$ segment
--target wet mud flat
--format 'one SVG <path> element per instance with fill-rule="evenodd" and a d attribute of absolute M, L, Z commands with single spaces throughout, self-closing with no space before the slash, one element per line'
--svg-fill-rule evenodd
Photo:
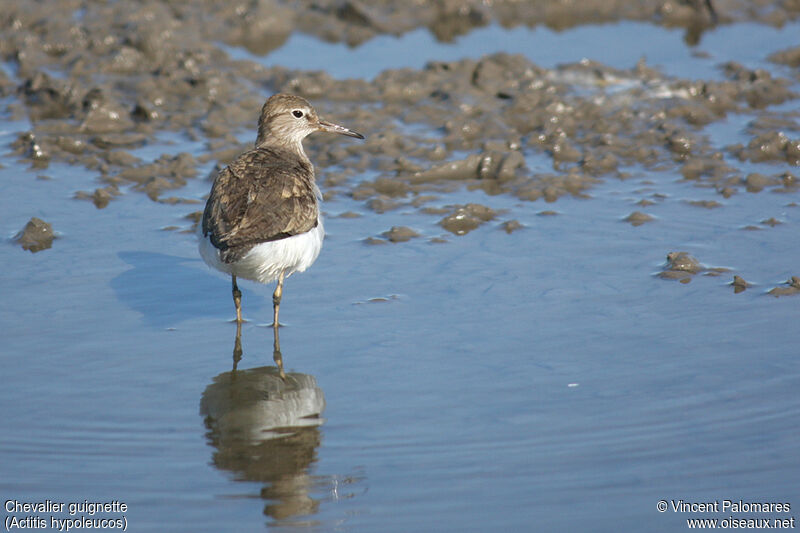
<path fill-rule="evenodd" d="M 563 195 L 586 196 L 598 180 L 635 176 L 638 169 L 669 169 L 697 186 L 714 188 L 723 199 L 739 192 L 796 191 L 800 146 L 797 111 L 786 111 L 797 98 L 798 48 L 781 50 L 768 59 L 787 67 L 781 76 L 730 61 L 720 65 L 723 81 L 668 77 L 642 62 L 624 71 L 590 60 L 545 70 L 524 57 L 502 54 L 447 63 L 431 63 L 422 70 L 388 69 L 372 80 L 336 80 L 325 74 L 230 60 L 218 44 L 245 46 L 263 53 L 281 44 L 292 31 L 314 32 L 322 38 L 357 44 L 382 32 L 402 33 L 424 25 L 443 41 L 495 20 L 505 25 L 544 24 L 558 28 L 624 19 L 647 20 L 666 25 L 703 23 L 711 28 L 712 19 L 703 3 L 658 2 L 603 4 L 603 9 L 586 9 L 587 21 L 554 2 L 469 4 L 456 9 L 445 2 L 408 10 L 392 3 L 368 8 L 357 2 L 331 3 L 306 9 L 265 2 L 233 8 L 199 4 L 179 6 L 158 2 L 104 5 L 78 2 L 53 2 L 57 15 L 26 2 L 17 2 L 3 16 L 1 53 L 8 66 L 0 76 L 10 118 L 27 118 L 33 126 L 13 143 L 14 153 L 33 168 L 45 170 L 50 161 L 66 161 L 96 175 L 97 188 L 74 193 L 101 208 L 125 192 L 141 192 L 157 202 L 197 204 L 200 199 L 182 197 L 178 191 L 209 161 L 223 165 L 252 142 L 242 142 L 242 132 L 250 131 L 265 94 L 288 91 L 306 97 L 325 112 L 368 132 L 366 147 L 346 147 L 324 137 L 310 141 L 313 160 L 326 171 L 321 181 L 326 198 L 346 194 L 377 213 L 408 206 L 433 215 L 443 214 L 443 225 L 458 235 L 493 217 L 447 214 L 429 206 L 454 187 L 480 188 L 490 194 L 511 194 L 523 200 L 553 202 Z M 798 18 L 789 3 L 715 3 L 713 19 L 719 25 L 748 19 L 779 26 Z M 162 132 L 175 131 L 207 146 L 202 154 L 167 152 L 151 161 L 137 157 L 135 149 L 155 143 Z M 734 114 L 752 117 L 742 142 L 718 147 L 704 129 Z M 779 163 L 769 172 L 751 172 L 738 163 Z M 532 168 L 527 162 L 537 157 L 552 168 Z"/>
<path fill-rule="evenodd" d="M 640 21 L 673 32 L 700 58 L 706 36 L 745 23 L 775 30 L 797 27 L 800 7 L 796 2 L 681 1 L 568 3 L 554 2 L 357 2 L 66 2 L 9 1 L 0 17 L 0 112 L 7 125 L 3 175 L 9 176 L 3 256 L 9 258 L 3 321 L 10 325 L 4 358 L 15 386 L 0 391 L 3 404 L 32 406 L 39 415 L 12 414 L 11 422 L 26 429 L 0 446 L 10 459 L 7 489 L 87 497 L 90 483 L 128 499 L 143 529 L 195 530 L 198 522 L 222 531 L 298 524 L 329 531 L 349 522 L 386 530 L 426 529 L 418 516 L 438 516 L 460 531 L 477 527 L 522 530 L 539 519 L 544 529 L 590 529 L 599 523 L 653 523 L 653 530 L 674 530 L 675 521 L 655 514 L 656 489 L 681 497 L 700 486 L 708 498 L 753 497 L 752 486 L 779 499 L 796 498 L 796 440 L 786 419 L 797 416 L 796 320 L 800 289 L 796 234 L 800 199 L 800 47 L 772 47 L 753 64 L 733 56 L 705 59 L 715 67 L 708 77 L 668 74 L 645 58 L 626 67 L 608 65 L 601 54 L 546 68 L 531 55 L 496 53 L 410 68 L 388 67 L 371 78 L 345 79 L 303 68 L 302 59 L 276 67 L 259 61 L 300 33 L 353 47 L 424 28 L 445 44 L 484 27 L 565 29 L 605 23 L 612 42 L 615 22 Z M 233 337 L 229 284 L 197 267 L 193 229 L 216 171 L 253 143 L 258 110 L 274 91 L 303 95 L 327 118 L 351 126 L 368 137 L 357 146 L 314 135 L 306 143 L 324 195 L 329 241 L 311 272 L 292 278 L 282 342 L 291 386 L 279 381 L 271 367 L 271 335 L 259 323 L 269 312 L 268 291 L 243 286 L 249 322 Z M 590 502 L 600 486 L 618 501 L 610 506 L 587 505 L 575 516 L 574 501 Z M 41 372 L 42 360 L 61 373 Z"/>

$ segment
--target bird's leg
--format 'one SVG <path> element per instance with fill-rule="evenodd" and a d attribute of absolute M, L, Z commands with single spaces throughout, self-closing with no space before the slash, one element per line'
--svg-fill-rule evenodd
<path fill-rule="evenodd" d="M 286 381 L 286 376 L 284 370 L 282 356 L 279 339 L 279 331 L 276 326 L 273 331 L 274 331 L 274 342 L 273 359 L 279 371 L 280 376 L 282 380 Z"/>
<path fill-rule="evenodd" d="M 281 273 L 278 279 L 276 288 L 273 294 L 273 298 L 274 316 L 273 326 L 276 332 L 279 327 L 279 308 L 281 300 L 282 294 L 284 277 L 284 273 Z"/>
<path fill-rule="evenodd" d="M 285 382 L 286 380 L 286 376 L 284 370 L 279 338 L 279 308 L 282 296 L 284 273 L 282 272 L 278 279 L 276 288 L 273 294 L 274 318 L 273 324 L 274 342 L 273 359 L 279 371 L 281 379 Z"/>
<path fill-rule="evenodd" d="M 237 322 L 237 327 L 234 347 L 233 352 L 233 370 L 236 371 L 238 363 L 241 359 L 243 354 L 241 340 L 241 329 L 242 327 L 241 322 Z"/>
<path fill-rule="evenodd" d="M 238 324 L 242 324 L 241 301 L 242 295 L 237 285 L 236 280 L 236 276 L 232 274 L 232 294 L 236 310 L 236 321 Z"/>

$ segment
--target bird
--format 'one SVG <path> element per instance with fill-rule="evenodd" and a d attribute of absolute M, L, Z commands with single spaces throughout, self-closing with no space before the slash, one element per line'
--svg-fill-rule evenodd
<path fill-rule="evenodd" d="M 314 168 L 301 143 L 309 135 L 316 132 L 329 132 L 364 140 L 364 135 L 350 129 L 321 119 L 308 101 L 299 96 L 279 93 L 268 97 L 261 110 L 254 148 L 241 154 L 216 175 L 199 226 L 199 252 L 206 264 L 215 269 L 230 275 L 237 325 L 243 322 L 241 304 L 242 294 L 237 285 L 237 277 L 266 284 L 278 280 L 273 296 L 273 326 L 277 335 L 284 280 L 296 272 L 303 272 L 315 262 L 323 246 L 324 228 L 320 212 L 321 194 L 315 180 Z"/>

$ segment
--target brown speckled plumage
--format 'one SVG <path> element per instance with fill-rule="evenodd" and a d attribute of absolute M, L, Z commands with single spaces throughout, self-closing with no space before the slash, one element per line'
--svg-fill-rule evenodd
<path fill-rule="evenodd" d="M 242 258 L 254 245 L 288 237 L 309 231 L 318 224 L 318 206 L 315 191 L 313 167 L 308 160 L 281 147 L 260 147 L 244 153 L 218 174 L 206 206 L 203 218 L 203 232 L 220 251 L 220 257 L 223 262 L 232 263 Z"/>

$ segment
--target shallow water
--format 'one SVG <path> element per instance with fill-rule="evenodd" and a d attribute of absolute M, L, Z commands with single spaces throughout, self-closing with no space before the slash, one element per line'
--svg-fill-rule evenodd
<path fill-rule="evenodd" d="M 798 435 L 800 368 L 797 353 L 800 296 L 774 298 L 765 292 L 798 272 L 799 194 L 743 193 L 724 199 L 673 174 L 635 170 L 630 180 L 610 180 L 590 190 L 591 199 L 563 198 L 550 205 L 462 190 L 442 196 L 436 205 L 477 202 L 508 211 L 462 238 L 446 233 L 432 218 L 404 208 L 379 215 L 340 195 L 325 205 L 328 236 L 321 257 L 309 272 L 291 277 L 285 287 L 280 340 L 284 364 L 310 392 L 304 408 L 324 411 L 281 440 L 265 429 L 277 411 L 259 400 L 274 383 L 272 334 L 270 288 L 244 283 L 241 380 L 231 379 L 236 333 L 228 279 L 207 270 L 197 254 L 193 234 L 161 229 L 189 225 L 183 216 L 199 207 L 156 204 L 140 194 L 126 194 L 103 210 L 72 198 L 75 191 L 97 186 L 87 171 L 57 163 L 42 171 L 28 170 L 6 157 L 0 203 L 3 236 L 12 237 L 32 215 L 46 219 L 61 234 L 50 250 L 32 254 L 9 242 L 0 247 L 4 270 L 0 286 L 4 386 L 0 391 L 6 429 L 0 443 L 0 491 L 17 501 L 123 501 L 132 531 L 248 531 L 297 527 L 322 531 L 684 530 L 686 514 L 656 511 L 659 499 L 774 501 L 800 505 Z M 698 60 L 681 42 L 681 33 L 626 23 L 565 31 L 483 28 L 449 45 L 435 44 L 418 31 L 400 39 L 379 38 L 353 51 L 296 36 L 263 61 L 327 70 L 336 76 L 374 76 L 382 68 L 402 66 L 410 46 L 421 50 L 415 61 L 481 55 L 488 37 L 502 33 L 525 50 L 549 49 L 554 63 L 587 57 L 628 68 L 642 55 L 668 72 L 706 76 L 727 59 L 756 63 L 783 46 L 795 25 L 782 30 L 740 24 L 707 34 L 701 44 L 714 58 Z M 707 266 L 732 269 L 720 276 L 696 275 L 688 285 L 657 278 L 669 251 L 688 251 Z M 366 245 L 362 239 L 395 225 L 411 226 L 424 236 L 402 244 Z M 733 116 L 706 132 L 722 145 L 734 142 L 743 125 Z M 645 210 L 657 219 L 638 228 L 622 221 L 643 197 L 657 201 Z M 0 144 L 6 145 L 29 126 L 24 122 L 4 122 Z M 617 40 L 618 57 L 593 56 L 598 39 Z M 151 152 L 202 152 L 201 144 L 178 141 Z M 211 184 L 195 178 L 182 193 L 200 199 Z M 736 273 L 755 285 L 739 295 L 728 285 Z M 708 210 L 688 204 L 694 200 L 720 200 L 723 208 Z M 508 235 L 497 226 L 514 218 L 526 227 Z M 786 165 L 751 165 L 774 174 Z M 229 413 L 236 424 L 222 425 L 219 413 Z M 783 223 L 774 227 L 759 223 L 771 216 Z M 361 218 L 338 218 L 345 211 L 357 211 Z M 308 64 L 308 46 L 321 65 Z"/>
<path fill-rule="evenodd" d="M 559 32 L 543 27 L 532 29 L 521 27 L 507 29 L 495 24 L 474 30 L 450 43 L 440 43 L 425 29 L 419 29 L 399 37 L 379 36 L 355 48 L 342 44 L 325 43 L 302 33 L 293 33 L 284 46 L 261 58 L 241 48 L 225 47 L 234 58 L 257 60 L 267 66 L 284 66 L 288 68 L 325 71 L 336 78 L 358 78 L 371 79 L 387 68 L 423 68 L 428 61 L 453 61 L 500 52 L 523 54 L 539 66 L 550 68 L 588 58 L 621 69 L 630 68 L 643 58 L 666 74 L 695 78 L 720 79 L 718 64 L 728 58 L 751 67 L 764 66 L 765 50 L 758 46 L 766 43 L 778 49 L 795 45 L 799 25 L 793 22 L 779 28 L 756 24 L 740 24 L 716 28 L 705 33 L 697 47 L 687 47 L 683 41 L 684 30 L 664 28 L 641 22 L 621 22 L 614 24 L 591 26 Z"/>

